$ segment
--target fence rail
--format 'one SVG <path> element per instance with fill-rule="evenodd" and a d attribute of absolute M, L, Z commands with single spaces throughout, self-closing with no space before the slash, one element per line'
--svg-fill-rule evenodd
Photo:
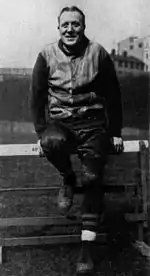
<path fill-rule="evenodd" d="M 0 156 L 18 156 L 33 155 L 37 156 L 38 154 L 38 148 L 37 144 L 2 144 L 4 145 L 0 145 Z M 124 141 L 124 152 L 137 152 L 140 150 L 139 147 L 139 142 L 138 140 L 135 140 L 131 141 Z M 143 141 L 146 147 L 148 147 L 148 142 L 149 141 L 145 140 Z"/>
<path fill-rule="evenodd" d="M 147 140 L 141 141 L 135 140 L 130 141 L 124 141 L 124 153 L 128 153 L 133 152 L 137 153 L 137 157 L 138 165 L 140 171 L 140 175 L 139 180 L 134 183 L 125 183 L 125 188 L 130 186 L 134 187 L 137 192 L 134 204 L 135 206 L 133 213 L 126 213 L 125 216 L 126 220 L 132 222 L 136 222 L 137 224 L 139 241 L 143 239 L 143 232 L 144 224 L 147 220 L 147 203 L 148 205 L 147 196 L 148 191 L 147 176 L 146 166 L 147 158 L 147 151 L 149 144 Z M 0 264 L 2 264 L 2 248 L 5 246 L 35 245 L 48 244 L 58 244 L 73 243 L 80 242 L 80 235 L 76 234 L 58 234 L 60 235 L 46 236 L 24 237 L 4 238 L 0 238 Z M 8 218 L 0 218 L 0 229 L 7 228 L 13 226 L 38 226 L 51 225 L 55 226 L 81 224 L 80 217 L 74 221 L 58 216 L 52 216 L 46 217 L 32 217 Z M 39 156 L 38 146 L 37 144 L 0 144 L 0 157 L 31 156 Z M 32 192 L 37 193 L 50 192 L 55 189 L 58 189 L 58 187 L 31 187 L 25 188 L 15 187 L 9 188 L 0 188 L 0 193 Z M 98 233 L 98 239 L 101 243 L 105 243 L 106 239 L 106 233 Z M 122 188 L 122 186 L 115 185 L 115 182 L 112 188 L 119 192 Z M 110 188 L 108 182 L 106 188 Z"/>

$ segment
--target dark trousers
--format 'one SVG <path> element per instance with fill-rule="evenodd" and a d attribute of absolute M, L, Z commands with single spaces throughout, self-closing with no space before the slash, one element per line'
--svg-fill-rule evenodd
<path fill-rule="evenodd" d="M 84 194 L 82 206 L 81 210 L 82 214 L 83 222 L 83 229 L 94 230 L 97 224 L 97 220 L 102 208 L 103 191 L 102 186 L 102 180 L 104 169 L 106 162 L 109 143 L 108 135 L 103 122 L 100 122 L 98 127 L 94 127 L 90 126 L 82 129 L 75 130 L 62 123 L 58 121 L 52 121 L 48 126 L 46 130 L 43 134 L 41 140 L 41 145 L 45 154 L 47 158 L 58 170 L 63 177 L 65 177 L 72 173 L 72 166 L 70 158 L 71 154 L 76 153 L 81 161 L 82 169 L 81 176 L 82 174 L 82 184 L 84 187 Z"/>

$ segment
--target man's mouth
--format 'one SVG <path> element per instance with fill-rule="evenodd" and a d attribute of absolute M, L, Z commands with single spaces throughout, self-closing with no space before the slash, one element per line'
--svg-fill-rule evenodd
<path fill-rule="evenodd" d="M 77 37 L 75 36 L 64 36 L 69 39 L 73 39 Z"/>

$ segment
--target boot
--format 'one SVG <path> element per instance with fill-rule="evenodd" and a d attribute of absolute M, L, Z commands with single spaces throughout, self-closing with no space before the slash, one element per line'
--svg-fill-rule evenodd
<path fill-rule="evenodd" d="M 94 265 L 91 257 L 90 250 L 91 242 L 87 241 L 82 241 L 82 244 L 80 253 L 79 258 L 77 263 L 76 272 L 77 275 L 93 275 L 94 269 Z"/>
<path fill-rule="evenodd" d="M 74 173 L 73 173 L 66 177 L 64 177 L 64 179 L 63 184 L 59 191 L 57 202 L 58 204 L 59 211 L 62 215 L 66 215 L 69 211 L 71 208 L 73 203 L 74 189 L 76 182 L 76 178 Z"/>

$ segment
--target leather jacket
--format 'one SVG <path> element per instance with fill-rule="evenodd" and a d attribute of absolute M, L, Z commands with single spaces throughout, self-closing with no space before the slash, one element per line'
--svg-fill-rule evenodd
<path fill-rule="evenodd" d="M 77 121 L 87 121 L 91 118 L 96 125 L 105 117 L 110 136 L 121 136 L 122 120 L 122 109 L 120 87 L 117 79 L 112 60 L 106 50 L 98 43 L 90 41 L 88 38 L 84 37 L 83 41 L 75 52 L 71 54 L 65 51 L 61 40 L 47 45 L 39 54 L 33 69 L 32 80 L 31 99 L 30 97 L 32 114 L 36 132 L 39 137 L 46 127 L 47 122 L 45 108 L 48 112 L 48 119 L 54 119 L 64 121 L 69 119 Z"/>

